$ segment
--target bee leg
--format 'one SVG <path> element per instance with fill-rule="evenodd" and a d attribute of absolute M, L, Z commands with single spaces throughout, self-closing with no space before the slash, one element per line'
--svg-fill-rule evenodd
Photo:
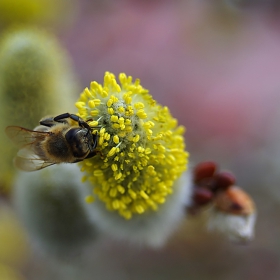
<path fill-rule="evenodd" d="M 57 124 L 58 123 L 67 123 L 66 119 L 69 118 L 70 118 L 75 121 L 79 123 L 79 124 L 81 127 L 80 122 L 84 122 L 81 118 L 76 115 L 68 113 L 64 113 L 54 117 L 49 117 L 41 120 L 40 123 L 41 125 L 45 125 L 46 126 L 51 127 Z"/>
<path fill-rule="evenodd" d="M 94 151 L 89 153 L 85 159 L 94 157 L 95 155 L 100 154 L 101 159 L 104 159 L 104 157 L 101 151 L 95 151 L 97 150 Z"/>
<path fill-rule="evenodd" d="M 56 125 L 56 120 L 55 122 L 53 117 L 46 117 L 48 118 L 42 118 L 44 119 L 40 120 L 40 123 L 39 121 L 40 125 L 48 127 L 52 127 L 52 126 Z"/>
<path fill-rule="evenodd" d="M 97 154 L 98 153 L 102 154 L 101 153 L 100 151 L 94 151 L 90 153 L 87 155 L 88 156 L 82 159 L 77 159 L 73 162 L 71 163 L 77 163 L 83 161 L 85 159 L 91 158 Z"/>
<path fill-rule="evenodd" d="M 77 121 L 78 123 L 80 118 L 76 115 L 68 113 L 64 113 L 62 114 L 61 114 L 53 118 L 54 120 L 54 121 L 58 122 L 62 120 L 68 118 L 72 118 L 70 119 Z"/>
<path fill-rule="evenodd" d="M 93 145 L 93 149 L 95 149 L 97 146 L 98 136 L 97 135 L 93 135 L 94 141 Z"/>
<path fill-rule="evenodd" d="M 87 156 L 88 157 L 84 157 L 86 158 L 84 159 L 91 158 L 96 155 L 97 155 L 98 151 L 94 151 L 90 152 Z"/>
<path fill-rule="evenodd" d="M 79 126 L 84 127 L 90 129 L 90 126 L 83 120 L 78 116 L 74 114 L 66 113 L 59 115 L 54 118 L 54 121 L 59 122 L 64 119 L 69 118 L 70 118 L 75 121 L 78 122 Z"/>

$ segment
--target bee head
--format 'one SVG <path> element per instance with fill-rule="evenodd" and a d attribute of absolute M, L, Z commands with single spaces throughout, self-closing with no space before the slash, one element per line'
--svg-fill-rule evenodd
<path fill-rule="evenodd" d="M 94 141 L 93 136 L 91 132 L 88 128 L 72 128 L 68 130 L 68 131 L 65 135 L 66 140 L 70 146 L 72 150 L 73 156 L 77 158 L 85 158 L 89 153 L 93 151 L 96 146 L 96 141 Z"/>

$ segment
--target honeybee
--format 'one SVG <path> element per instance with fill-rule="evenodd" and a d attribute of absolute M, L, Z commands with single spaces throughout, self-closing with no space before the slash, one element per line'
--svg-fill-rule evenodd
<path fill-rule="evenodd" d="M 96 155 L 97 135 L 92 134 L 93 128 L 89 126 L 89 124 L 78 116 L 70 113 L 65 113 L 54 117 L 46 117 L 39 121 L 40 125 L 33 130 L 31 130 L 17 126 L 8 126 L 6 129 L 6 134 L 20 149 L 14 159 L 15 166 L 20 169 L 26 171 L 32 171 L 39 170 L 54 164 L 63 163 L 75 163 L 94 156 Z M 73 125 L 73 121 L 77 123 L 77 126 Z"/>

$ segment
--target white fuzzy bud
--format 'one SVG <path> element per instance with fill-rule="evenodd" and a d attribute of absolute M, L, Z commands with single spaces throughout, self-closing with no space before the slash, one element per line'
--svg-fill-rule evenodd
<path fill-rule="evenodd" d="M 132 219 L 126 220 L 116 213 L 108 211 L 102 202 L 97 200 L 91 204 L 86 204 L 86 208 L 97 227 L 106 234 L 117 240 L 124 240 L 137 245 L 144 245 L 154 247 L 159 247 L 164 245 L 167 240 L 176 230 L 179 224 L 185 217 L 186 205 L 188 205 L 190 201 L 192 189 L 191 180 L 189 172 L 185 172 L 174 184 L 174 190 L 165 203 L 159 206 L 157 211 L 150 211 L 142 215 L 136 216 Z"/>
<path fill-rule="evenodd" d="M 19 173 L 15 183 L 15 191 L 14 195 L 16 207 L 20 217 L 30 236 L 31 242 L 43 252 L 53 256 L 62 257 L 69 257 L 69 255 L 74 254 L 88 244 L 95 240 L 96 234 L 95 227 L 90 223 L 89 219 L 82 206 L 85 203 L 79 192 L 81 176 L 79 169 L 76 165 L 70 164 L 65 164 L 61 165 L 57 165 L 32 173 Z"/>

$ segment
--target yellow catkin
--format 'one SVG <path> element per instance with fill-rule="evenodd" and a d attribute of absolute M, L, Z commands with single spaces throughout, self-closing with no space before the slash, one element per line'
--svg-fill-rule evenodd
<path fill-rule="evenodd" d="M 91 195 L 89 195 L 85 197 L 86 204 L 87 203 L 93 203 L 94 201 L 94 197 Z"/>
<path fill-rule="evenodd" d="M 177 122 L 171 115 L 167 107 L 160 106 L 152 98 L 148 91 L 141 86 L 139 78 L 133 82 L 132 77 L 121 73 L 119 77 L 119 85 L 115 77 L 111 72 L 106 72 L 103 85 L 92 82 L 89 90 L 85 89 L 76 105 L 79 114 L 89 118 L 93 115 L 93 109 L 97 114 L 89 124 L 94 125 L 97 121 L 100 128 L 95 130 L 98 137 L 98 145 L 96 149 L 100 152 L 95 156 L 80 163 L 83 170 L 86 174 L 83 180 L 89 180 L 92 184 L 93 190 L 99 200 L 103 202 L 108 211 L 115 211 L 126 220 L 133 219 L 134 215 L 141 215 L 150 211 L 159 211 L 160 205 L 165 203 L 172 192 L 174 183 L 187 168 L 188 154 L 185 150 L 185 145 L 183 135 L 184 131 L 181 127 L 177 127 Z"/>

